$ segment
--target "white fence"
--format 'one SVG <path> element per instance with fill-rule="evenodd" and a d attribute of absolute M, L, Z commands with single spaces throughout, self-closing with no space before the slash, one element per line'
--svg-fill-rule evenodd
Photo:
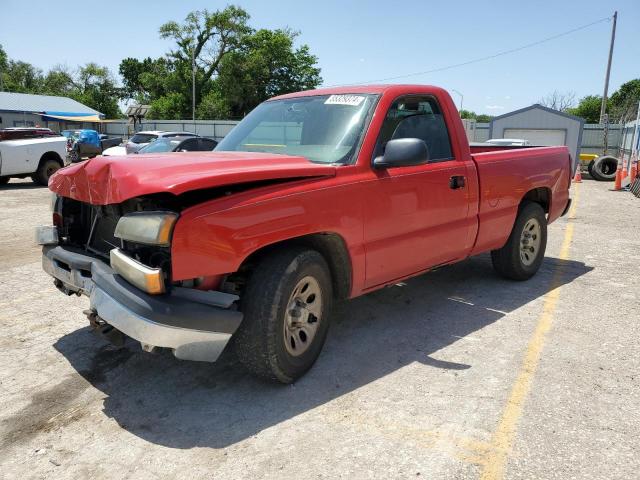
<path fill-rule="evenodd" d="M 214 139 L 218 141 L 225 137 L 239 121 L 227 120 L 196 120 L 195 122 L 190 120 L 145 120 L 137 124 L 134 132 L 134 124 L 125 120 L 114 120 L 102 124 L 102 129 L 104 133 L 115 136 L 130 137 L 137 131 L 148 130 L 179 131 L 191 132 L 206 137 Z"/>

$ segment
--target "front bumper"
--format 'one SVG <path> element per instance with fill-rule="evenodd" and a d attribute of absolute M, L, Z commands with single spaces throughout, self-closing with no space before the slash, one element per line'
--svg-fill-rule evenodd
<path fill-rule="evenodd" d="M 169 293 L 161 295 L 148 295 L 127 282 L 104 262 L 96 258 L 59 246 L 44 246 L 43 251 L 43 269 L 56 279 L 56 287 L 68 294 L 76 293 L 89 296 L 91 308 L 100 319 L 130 337 L 140 342 L 144 350 L 151 350 L 155 347 L 171 348 L 176 357 L 181 359 L 213 362 L 217 359 L 242 320 L 242 313 L 229 309 L 237 297 L 219 292 L 190 291 L 191 289 L 175 288 Z"/>

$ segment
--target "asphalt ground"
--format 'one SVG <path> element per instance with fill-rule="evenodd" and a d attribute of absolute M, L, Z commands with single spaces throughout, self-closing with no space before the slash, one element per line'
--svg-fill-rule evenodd
<path fill-rule="evenodd" d="M 560 478 L 627 479 L 640 477 L 640 345 L 640 201 L 628 193 L 610 192 L 611 184 L 586 180 L 573 190 L 574 209 L 550 227 L 547 257 L 537 276 L 524 283 L 506 281 L 494 275 L 488 255 L 483 255 L 339 305 L 323 352 L 313 370 L 292 386 L 267 384 L 248 375 L 229 353 L 216 365 L 178 361 L 170 355 L 145 354 L 135 342 L 118 351 L 93 334 L 82 312 L 89 300 L 61 295 L 41 268 L 39 250 L 33 243 L 33 227 L 50 222 L 48 190 L 14 179 L 0 192 L 0 479 L 245 478 L 324 478 L 545 479 Z"/>

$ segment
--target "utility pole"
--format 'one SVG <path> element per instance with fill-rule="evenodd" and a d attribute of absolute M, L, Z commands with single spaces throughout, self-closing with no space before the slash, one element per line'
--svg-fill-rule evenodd
<path fill-rule="evenodd" d="M 600 123 L 605 123 L 604 118 L 606 111 L 606 106 L 607 102 L 609 81 L 615 38 L 617 18 L 617 11 L 615 11 L 613 16 L 613 20 L 611 36 L 607 67 L 606 71 L 604 89 L 602 100 L 600 115 Z"/>
<path fill-rule="evenodd" d="M 195 52 L 195 43 L 192 49 L 192 119 L 194 123 L 194 129 L 195 127 L 195 111 L 196 97 L 195 99 L 196 86 L 195 79 L 196 75 Z"/>

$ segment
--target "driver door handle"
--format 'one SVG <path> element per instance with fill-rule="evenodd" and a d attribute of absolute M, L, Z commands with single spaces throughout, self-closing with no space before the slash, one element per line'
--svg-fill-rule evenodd
<path fill-rule="evenodd" d="M 466 181 L 465 182 L 465 177 L 461 175 L 455 175 L 457 176 L 452 176 L 450 177 L 449 186 L 451 189 L 457 189 L 465 187 Z"/>

